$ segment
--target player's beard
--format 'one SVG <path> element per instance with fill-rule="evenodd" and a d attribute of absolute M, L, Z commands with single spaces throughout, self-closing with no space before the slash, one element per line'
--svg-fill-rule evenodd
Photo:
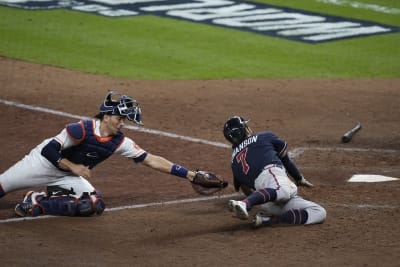
<path fill-rule="evenodd" d="M 123 128 L 123 125 L 121 125 L 114 123 L 110 123 L 109 127 L 108 127 L 111 134 L 112 135 L 117 135 L 119 131 Z"/>

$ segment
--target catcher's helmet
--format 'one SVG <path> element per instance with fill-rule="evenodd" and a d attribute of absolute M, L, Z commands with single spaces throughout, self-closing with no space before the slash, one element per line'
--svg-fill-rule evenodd
<path fill-rule="evenodd" d="M 113 115 L 125 116 L 129 120 L 134 122 L 140 125 L 144 125 L 141 119 L 141 110 L 137 101 L 134 99 L 126 95 L 122 95 L 116 91 L 109 91 L 106 96 L 100 107 L 100 111 L 102 114 Z"/>
<path fill-rule="evenodd" d="M 246 138 L 246 134 L 247 124 L 248 120 L 246 120 L 243 118 L 239 116 L 234 116 L 229 119 L 224 125 L 223 132 L 225 137 L 233 146 L 237 146 L 238 145 Z"/>

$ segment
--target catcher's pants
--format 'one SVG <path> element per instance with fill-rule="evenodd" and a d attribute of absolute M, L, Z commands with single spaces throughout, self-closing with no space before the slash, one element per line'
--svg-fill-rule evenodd
<path fill-rule="evenodd" d="M 311 224 L 322 223 L 326 218 L 326 210 L 321 206 L 311 201 L 306 200 L 297 195 L 297 187 L 288 177 L 284 168 L 273 164 L 265 167 L 259 176 L 255 181 L 255 189 L 258 190 L 266 188 L 272 188 L 276 190 L 277 194 L 277 198 L 274 202 L 270 202 L 260 205 L 261 209 L 266 213 L 272 215 L 280 215 L 290 210 L 298 209 L 303 209 L 307 211 L 308 217 L 306 224 Z"/>
<path fill-rule="evenodd" d="M 0 185 L 5 193 L 11 192 L 17 190 L 33 187 L 48 186 L 58 186 L 67 190 L 73 189 L 76 195 L 81 196 L 85 191 L 90 193 L 95 191 L 94 187 L 85 179 L 83 177 L 77 176 L 69 172 L 64 172 L 55 167 L 55 166 L 40 154 L 41 150 L 45 142 L 44 142 L 35 148 L 21 160 L 15 164 L 6 171 L 0 175 Z"/>

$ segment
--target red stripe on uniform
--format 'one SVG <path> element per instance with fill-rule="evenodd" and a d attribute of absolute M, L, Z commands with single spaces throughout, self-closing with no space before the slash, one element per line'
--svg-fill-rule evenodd
<path fill-rule="evenodd" d="M 273 177 L 275 181 L 277 186 L 276 190 L 279 190 L 281 186 L 280 185 L 278 181 L 278 180 L 275 175 L 271 170 L 272 169 L 268 169 L 269 172 Z"/>

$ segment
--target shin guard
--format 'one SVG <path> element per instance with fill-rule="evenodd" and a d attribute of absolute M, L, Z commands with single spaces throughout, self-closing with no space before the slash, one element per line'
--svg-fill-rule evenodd
<path fill-rule="evenodd" d="M 44 215 L 45 214 L 63 216 L 89 216 L 95 214 L 95 213 L 99 215 L 103 212 L 105 208 L 105 204 L 100 194 L 94 192 L 91 194 L 86 193 L 79 197 L 72 195 L 65 195 L 55 196 L 43 197 L 37 201 L 42 210 Z"/>

